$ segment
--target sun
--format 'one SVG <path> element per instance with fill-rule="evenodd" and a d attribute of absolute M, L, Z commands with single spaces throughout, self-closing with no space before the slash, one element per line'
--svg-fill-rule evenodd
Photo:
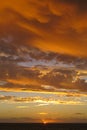
<path fill-rule="evenodd" d="M 42 123 L 45 125 L 49 123 L 54 123 L 55 121 L 51 119 L 42 119 Z"/>
<path fill-rule="evenodd" d="M 44 125 L 48 123 L 47 121 L 43 119 L 42 122 Z"/>
<path fill-rule="evenodd" d="M 47 122 L 46 120 L 42 120 L 42 121 L 44 125 L 48 123 Z"/>

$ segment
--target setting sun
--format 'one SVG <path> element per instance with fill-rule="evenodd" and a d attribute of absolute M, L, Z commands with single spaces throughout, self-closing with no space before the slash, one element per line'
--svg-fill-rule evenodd
<path fill-rule="evenodd" d="M 47 124 L 46 120 L 42 120 L 43 124 Z"/>
<path fill-rule="evenodd" d="M 44 119 L 42 119 L 42 123 L 45 124 L 50 123 L 48 120 Z"/>
<path fill-rule="evenodd" d="M 55 120 L 51 119 L 42 119 L 42 123 L 45 124 L 51 123 L 55 123 Z"/>

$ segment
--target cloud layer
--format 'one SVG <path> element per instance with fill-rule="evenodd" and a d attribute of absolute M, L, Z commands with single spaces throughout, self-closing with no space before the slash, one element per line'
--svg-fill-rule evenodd
<path fill-rule="evenodd" d="M 78 72 L 80 71 L 71 70 L 57 69 L 55 69 L 49 70 L 48 68 L 44 69 L 43 70 L 43 66 L 39 71 L 39 68 L 31 68 L 27 70 L 22 69 L 24 68 L 19 68 L 19 66 L 16 70 L 14 67 L 14 71 L 8 68 L 5 70 L 2 68 L 0 69 L 4 70 L 4 72 L 1 71 L 2 74 L 0 78 L 0 88 L 1 90 L 12 91 L 10 90 L 17 91 L 53 91 L 55 92 L 60 90 L 58 89 L 66 89 L 66 90 L 70 89 L 72 91 L 87 91 L 87 73 L 85 74 L 80 73 L 78 76 Z M 12 65 L 11 68 L 13 67 Z M 8 71 L 7 73 L 5 72 Z M 21 70 L 18 70 L 19 69 Z"/>
<path fill-rule="evenodd" d="M 4 0 L 0 3 L 0 12 L 1 16 L 0 21 L 1 30 L 0 32 L 0 36 L 13 35 L 14 38 L 16 43 L 32 45 L 40 48 L 44 50 L 49 50 L 57 52 L 66 53 L 72 55 L 83 56 L 87 56 L 86 47 L 87 49 L 87 10 L 86 8 L 87 4 L 86 0 L 79 0 L 81 1 L 76 0 L 70 1 L 72 0 L 65 0 L 67 1 L 61 0 L 46 0 L 42 1 L 36 0 L 21 0 L 17 1 L 13 0 L 8 0 L 7 2 Z"/>
<path fill-rule="evenodd" d="M 18 45 L 11 42 L 10 44 L 8 41 L 8 39 L 4 39 L 3 43 L 4 44 L 0 43 L 0 68 L 0 88 L 1 90 L 12 91 L 10 90 L 17 91 L 55 91 L 59 91 L 59 89 L 64 89 L 68 90 L 69 89 L 72 91 L 87 91 L 87 59 L 85 58 L 80 58 L 73 56 L 57 53 L 45 51 L 43 51 L 37 48 L 28 46 L 26 45 Z"/>

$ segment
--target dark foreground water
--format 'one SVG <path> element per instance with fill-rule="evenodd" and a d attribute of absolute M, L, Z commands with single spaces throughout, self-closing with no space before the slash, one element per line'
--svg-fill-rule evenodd
<path fill-rule="evenodd" d="M 0 126 L 0 130 L 87 130 L 87 124 L 69 124 L 71 123 L 67 124 L 69 123 L 65 124 L 42 124 L 36 123 L 38 124 L 32 123 L 31 124 L 25 123 L 21 124 L 23 123 L 1 123 Z"/>

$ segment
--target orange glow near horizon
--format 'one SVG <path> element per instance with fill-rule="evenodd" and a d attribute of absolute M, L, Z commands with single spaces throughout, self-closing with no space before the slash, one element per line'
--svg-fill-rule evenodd
<path fill-rule="evenodd" d="M 55 121 L 54 120 L 46 119 L 42 119 L 42 123 L 45 125 L 49 123 L 55 123 Z"/>

